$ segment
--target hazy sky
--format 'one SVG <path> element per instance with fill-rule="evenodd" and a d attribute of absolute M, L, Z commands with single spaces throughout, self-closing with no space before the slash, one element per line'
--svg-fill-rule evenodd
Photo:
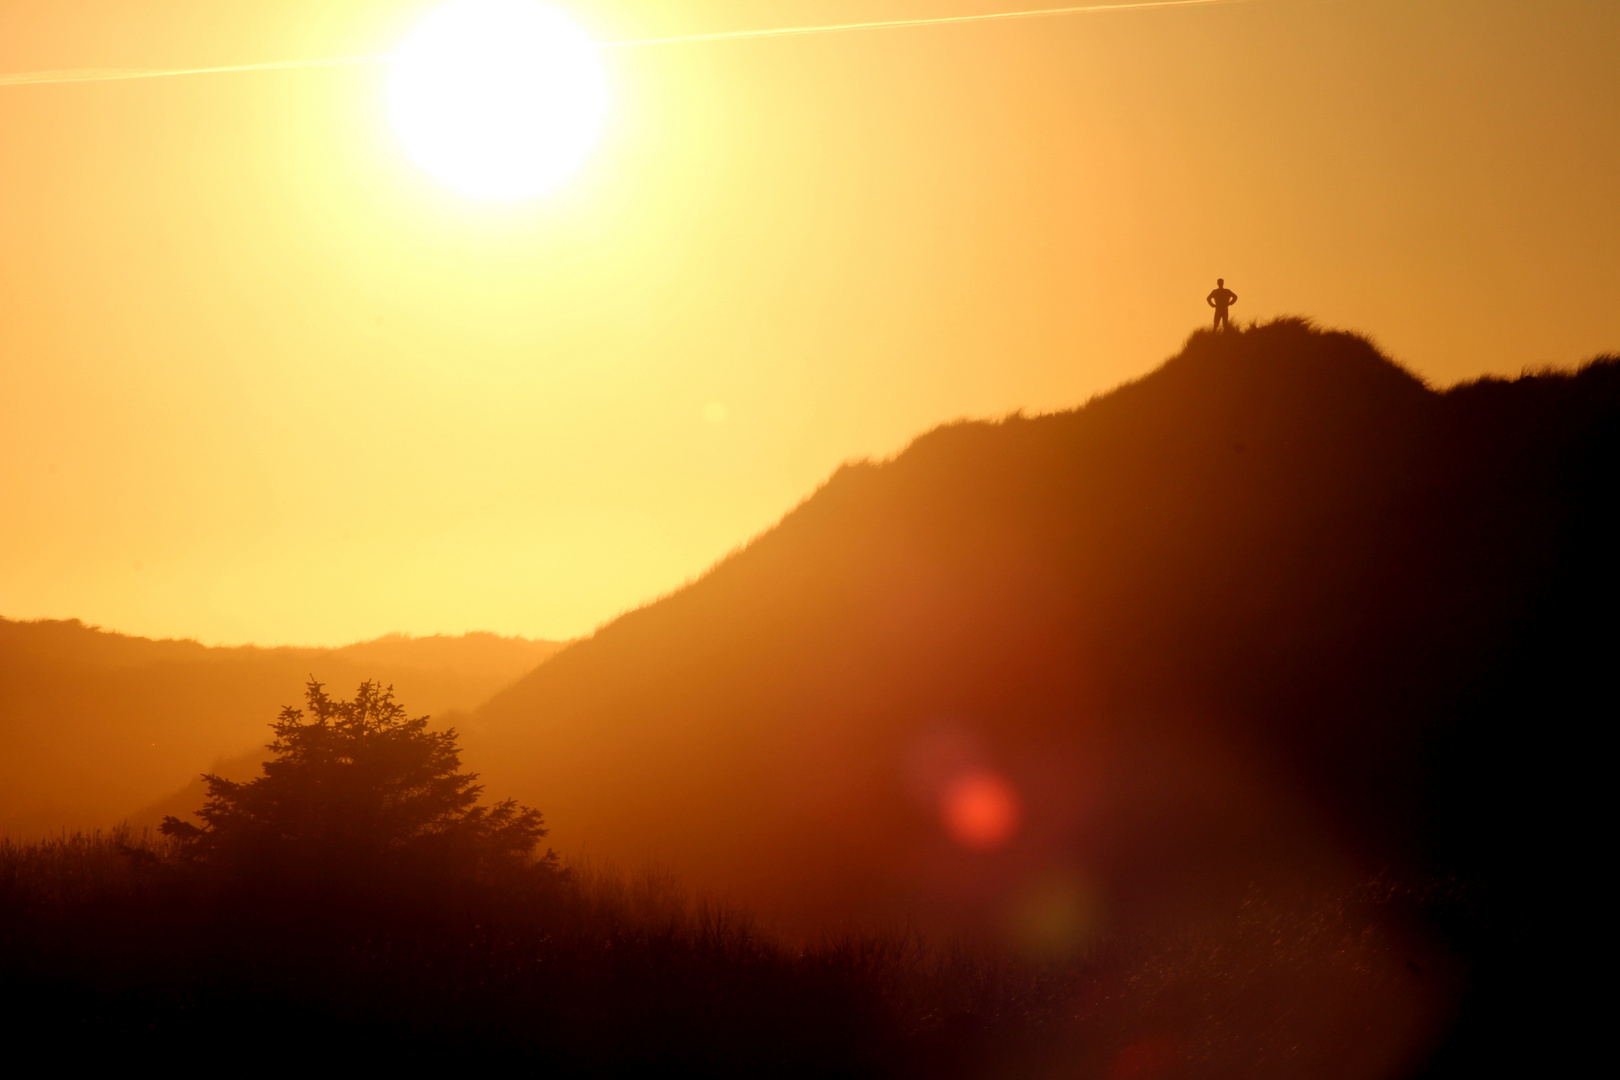
<path fill-rule="evenodd" d="M 1261 0 L 1245 4 L 607 51 L 612 106 L 603 141 L 568 185 L 534 202 L 492 206 L 453 195 L 406 160 L 385 117 L 383 66 L 0 89 L 0 615 L 78 617 L 128 632 L 228 641 L 336 643 L 398 630 L 572 636 L 676 586 L 781 516 L 844 459 L 893 453 L 913 435 L 949 418 L 1062 408 L 1154 367 L 1207 315 L 1202 296 L 1224 275 L 1244 320 L 1293 313 L 1364 332 L 1436 384 L 1620 350 L 1620 11 L 1614 0 Z M 421 0 L 0 0 L 0 73 L 61 68 L 196 66 L 391 51 L 432 4 Z M 575 0 L 557 3 L 598 40 L 1043 6 L 1030 0 Z"/>

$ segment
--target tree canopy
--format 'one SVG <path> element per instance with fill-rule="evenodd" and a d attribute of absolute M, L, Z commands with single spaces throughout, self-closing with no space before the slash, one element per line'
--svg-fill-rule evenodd
<path fill-rule="evenodd" d="M 533 851 L 546 832 L 540 812 L 507 799 L 488 806 L 478 804 L 483 791 L 476 774 L 462 771 L 456 730 L 429 731 L 427 715 L 413 718 L 394 700 L 392 688 L 367 681 L 349 701 L 332 698 L 313 677 L 306 686 L 305 708 L 285 707 L 273 725 L 272 758 L 263 764 L 263 776 L 244 783 L 205 773 L 209 797 L 197 813 L 202 827 L 168 816 L 161 831 L 180 840 L 191 859 L 233 871 L 347 877 L 401 870 L 476 875 L 535 866 L 550 870 L 556 859 L 550 851 L 537 860 Z"/>

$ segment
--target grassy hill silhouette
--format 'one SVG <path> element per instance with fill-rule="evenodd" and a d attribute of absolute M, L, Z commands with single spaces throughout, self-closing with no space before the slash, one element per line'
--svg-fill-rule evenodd
<path fill-rule="evenodd" d="M 1580 746 L 1612 704 L 1620 369 L 1615 361 L 1434 391 L 1359 337 L 1286 320 L 1233 334 L 1198 333 L 1162 368 L 1068 413 L 945 425 L 888 462 L 848 464 L 780 523 L 695 582 L 576 643 L 474 713 L 468 757 L 493 787 L 544 806 L 558 848 L 633 865 L 650 857 L 790 924 L 906 917 L 1046 939 L 1197 919 L 1244 896 L 1387 876 L 1452 889 L 1453 905 L 1420 934 L 1453 954 L 1524 947 L 1516 972 L 1550 946 L 1541 919 L 1575 917 L 1595 880 L 1597 766 Z M 962 843 L 950 785 L 985 776 L 1002 785 L 1017 826 L 1001 844 Z"/>
<path fill-rule="evenodd" d="M 1604 1029 L 1585 979 L 1599 918 L 1601 755 L 1590 746 L 1612 707 L 1620 361 L 1434 391 L 1358 337 L 1287 320 L 1238 332 L 1198 334 L 1158 371 L 1067 413 L 942 426 L 888 462 L 847 465 L 778 525 L 689 585 L 531 666 L 547 645 L 489 638 L 386 640 L 340 650 L 224 650 L 111 636 L 73 623 L 0 624 L 0 793 L 20 805 L 53 782 L 91 818 L 117 785 L 157 775 L 154 733 L 191 755 L 214 754 L 237 720 L 251 739 L 302 676 L 397 680 L 413 711 L 439 711 L 516 670 L 533 670 L 456 723 L 485 785 L 543 809 L 559 850 L 636 869 L 650 859 L 808 939 L 777 940 L 731 908 L 696 905 L 657 871 L 634 888 L 585 867 L 528 890 L 459 880 L 350 903 L 290 903 L 123 833 L 0 846 L 0 981 L 28 987 L 22 1025 L 121 1055 L 131 1046 L 241 1047 L 276 1025 L 289 1062 L 336 1045 L 370 1059 L 545 1064 L 559 1075 L 637 1075 L 673 1064 L 708 1075 L 1239 1077 L 1459 1076 L 1573 1070 Z"/>
<path fill-rule="evenodd" d="M 257 774 L 269 722 L 311 673 L 345 691 L 370 677 L 398 685 L 401 695 L 436 716 L 471 708 L 549 657 L 561 644 L 481 633 L 417 638 L 394 635 L 338 648 L 207 647 L 193 641 L 154 640 L 108 632 L 73 621 L 0 621 L 0 835 L 31 836 L 58 829 L 100 827 L 128 818 L 136 825 L 155 825 L 165 812 L 189 815 L 201 802 L 200 772 L 211 768 L 242 779 Z"/>

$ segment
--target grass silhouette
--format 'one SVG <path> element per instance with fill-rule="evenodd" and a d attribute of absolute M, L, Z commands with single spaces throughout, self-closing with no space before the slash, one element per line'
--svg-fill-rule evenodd
<path fill-rule="evenodd" d="M 227 1061 L 240 1073 L 292 1067 L 538 1067 L 560 1076 L 626 1076 L 677 1070 L 712 1076 L 1040 1076 L 1045 1075 L 1364 1076 L 1365 1018 L 1341 1011 L 1336 1033 L 1298 1030 L 1299 996 L 1320 989 L 1319 966 L 1328 957 L 1375 994 L 1405 993 L 1405 970 L 1386 961 L 1399 944 L 1379 935 L 1384 909 L 1411 900 L 1377 888 L 1313 903 L 1307 921 L 1253 902 L 1239 905 L 1217 926 L 1183 928 L 1175 935 L 1103 942 L 1064 958 L 1022 956 L 962 942 L 931 943 L 908 931 L 788 943 L 761 931 L 741 912 L 692 900 L 671 876 L 651 873 L 632 879 L 582 868 L 529 889 L 503 885 L 454 893 L 265 891 L 198 874 L 167 838 L 116 831 L 0 844 L 0 980 L 11 1003 L 4 1022 L 17 1034 L 54 1042 L 80 1061 L 126 1062 L 177 1050 Z"/>

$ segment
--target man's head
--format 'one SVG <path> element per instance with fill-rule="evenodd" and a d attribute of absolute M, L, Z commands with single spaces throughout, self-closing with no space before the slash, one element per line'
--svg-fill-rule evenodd
<path fill-rule="evenodd" d="M 1224 287 L 1224 278 L 1217 278 L 1217 287 Z"/>

